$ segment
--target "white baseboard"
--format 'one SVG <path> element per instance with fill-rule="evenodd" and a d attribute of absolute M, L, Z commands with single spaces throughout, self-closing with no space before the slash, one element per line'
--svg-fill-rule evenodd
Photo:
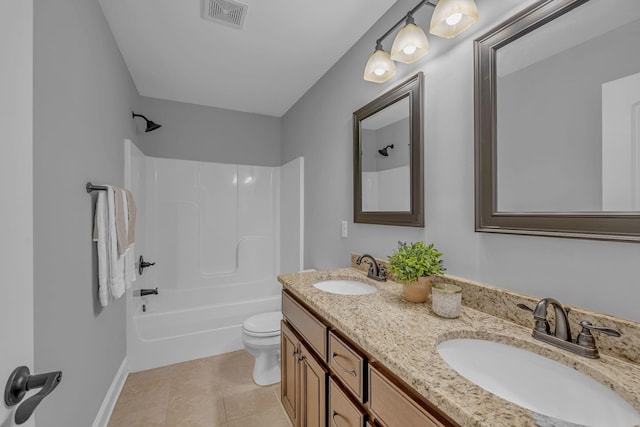
<path fill-rule="evenodd" d="M 107 427 L 114 408 L 129 373 L 128 363 L 126 357 L 125 357 L 122 362 L 105 397 L 101 406 L 97 414 L 92 427 Z"/>

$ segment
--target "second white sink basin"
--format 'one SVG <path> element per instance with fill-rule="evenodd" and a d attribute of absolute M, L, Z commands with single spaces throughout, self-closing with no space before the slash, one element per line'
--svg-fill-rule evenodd
<path fill-rule="evenodd" d="M 318 282 L 313 285 L 316 288 L 326 292 L 344 295 L 364 295 L 373 293 L 377 291 L 375 287 L 365 283 L 352 280 L 326 280 Z"/>
<path fill-rule="evenodd" d="M 453 339 L 442 343 L 437 346 L 438 353 L 454 370 L 472 382 L 504 399 L 535 412 L 534 416 L 543 421 L 544 415 L 582 426 L 628 427 L 640 424 L 640 414 L 626 401 L 613 391 L 589 377 L 573 369 L 535 353 L 515 347 L 491 341 L 474 339 Z"/>

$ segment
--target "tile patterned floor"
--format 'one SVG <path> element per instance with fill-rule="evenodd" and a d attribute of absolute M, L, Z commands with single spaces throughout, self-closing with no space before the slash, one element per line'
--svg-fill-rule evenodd
<path fill-rule="evenodd" d="M 243 350 L 131 374 L 128 377 L 112 414 L 108 427 L 251 427 L 255 426 L 284 427 L 292 427 L 279 401 L 280 388 L 278 384 L 266 387 L 257 386 L 252 380 L 253 358 L 247 351 Z"/>

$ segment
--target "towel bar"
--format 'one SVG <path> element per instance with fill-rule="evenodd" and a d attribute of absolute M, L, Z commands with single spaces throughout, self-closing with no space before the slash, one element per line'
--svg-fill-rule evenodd
<path fill-rule="evenodd" d="M 87 193 L 90 193 L 94 191 L 102 191 L 107 190 L 107 186 L 93 185 L 90 181 L 86 183 L 86 189 Z"/>

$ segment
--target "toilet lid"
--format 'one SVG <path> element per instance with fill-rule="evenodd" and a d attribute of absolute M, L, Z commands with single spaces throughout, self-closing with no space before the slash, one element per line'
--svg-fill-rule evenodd
<path fill-rule="evenodd" d="M 245 320 L 242 326 L 245 332 L 255 336 L 260 335 L 260 336 L 267 335 L 277 335 L 280 331 L 280 322 L 282 318 L 282 313 L 278 311 L 276 312 L 268 312 L 255 315 Z"/>

